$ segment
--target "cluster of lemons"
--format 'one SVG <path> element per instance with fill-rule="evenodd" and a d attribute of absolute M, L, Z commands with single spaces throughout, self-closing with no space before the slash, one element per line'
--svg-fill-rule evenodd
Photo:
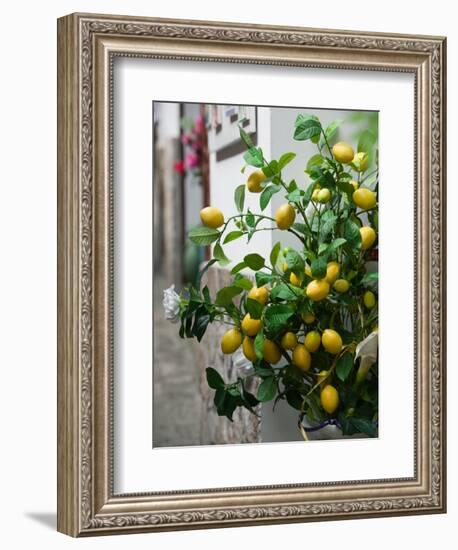
<path fill-rule="evenodd" d="M 281 336 L 280 345 L 270 339 L 263 339 L 263 359 L 270 364 L 277 364 L 283 356 L 282 350 L 292 351 L 292 363 L 304 372 L 308 372 L 312 364 L 312 354 L 321 348 L 334 356 L 340 354 L 343 344 L 340 334 L 330 327 L 320 332 L 314 329 L 306 332 L 303 342 L 299 342 L 296 333 L 288 331 Z M 327 265 L 325 278 L 313 278 L 310 266 L 306 265 L 303 278 L 292 272 L 289 278 L 290 284 L 301 288 L 308 277 L 304 292 L 309 299 L 316 302 L 326 299 L 332 288 L 339 293 L 347 293 L 350 288 L 350 281 L 340 277 L 341 266 L 337 261 L 331 261 Z M 262 319 L 253 319 L 248 312 L 241 322 L 241 327 L 228 330 L 221 339 L 221 349 L 224 354 L 232 354 L 241 346 L 245 356 L 252 362 L 257 362 L 254 339 L 263 327 Z M 339 142 L 331 148 L 335 160 L 343 164 L 351 164 L 358 171 L 364 171 L 367 167 L 367 153 L 355 153 L 349 143 Z M 320 398 L 323 409 L 331 415 L 339 406 L 339 396 L 335 387 L 328 383 L 329 374 L 326 370 L 319 373 L 317 383 L 321 388 Z M 351 181 L 354 188 L 352 200 L 361 210 L 372 210 L 376 205 L 377 201 L 375 193 L 371 189 L 359 187 L 356 181 Z M 285 203 L 278 208 L 275 214 L 276 226 L 281 230 L 289 230 L 296 220 L 296 209 L 289 203 Z M 201 222 L 206 226 L 215 229 L 225 225 L 224 215 L 220 209 L 209 206 L 200 211 Z M 263 189 L 262 183 L 267 178 L 261 170 L 256 170 L 248 176 L 247 187 L 251 193 L 260 193 Z M 376 239 L 376 232 L 370 225 L 360 227 L 361 247 L 363 251 L 372 247 Z M 259 288 L 253 287 L 247 296 L 265 306 L 269 298 L 269 289 L 264 286 Z M 332 197 L 332 190 L 316 185 L 312 195 L 312 200 L 321 203 L 328 203 Z M 369 290 L 363 294 L 363 302 L 366 308 L 371 309 L 376 305 L 375 295 Z M 313 324 L 316 318 L 311 312 L 302 316 L 305 325 Z M 288 265 L 283 263 L 283 271 L 288 271 Z"/>
<path fill-rule="evenodd" d="M 316 330 L 308 331 L 303 342 L 299 342 L 297 335 L 291 331 L 285 331 L 280 340 L 280 344 L 268 339 L 263 340 L 263 359 L 270 364 L 277 364 L 283 356 L 282 350 L 292 352 L 292 363 L 306 373 L 310 370 L 312 363 L 312 354 L 318 351 L 321 345 L 329 354 L 337 355 L 341 352 L 343 345 L 342 339 L 338 332 L 329 328 L 320 333 Z M 224 354 L 233 354 L 241 345 L 245 357 L 253 363 L 257 361 L 254 338 L 261 331 L 263 324 L 261 319 L 253 319 L 248 312 L 241 322 L 241 328 L 232 328 L 223 335 L 221 341 L 221 349 Z M 323 386 L 321 393 L 321 404 L 326 411 L 331 414 L 336 410 L 339 404 L 338 392 L 331 384 L 323 384 L 328 377 L 328 372 L 322 371 L 318 377 L 318 384 Z M 267 287 L 254 287 L 248 292 L 248 297 L 259 302 L 263 305 L 267 304 L 269 297 L 269 291 Z M 309 313 L 302 316 L 305 324 L 311 324 L 316 320 L 313 314 Z"/>

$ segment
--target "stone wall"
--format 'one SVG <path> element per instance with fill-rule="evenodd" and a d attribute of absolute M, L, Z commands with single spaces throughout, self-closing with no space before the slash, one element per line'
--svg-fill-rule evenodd
<path fill-rule="evenodd" d="M 215 391 L 207 386 L 205 369 L 210 366 L 217 370 L 226 382 L 236 381 L 238 375 L 243 375 L 245 370 L 251 365 L 241 352 L 229 356 L 221 353 L 220 342 L 222 336 L 229 327 L 222 324 L 213 323 L 209 326 L 205 335 L 197 349 L 197 361 L 200 372 L 200 387 L 202 399 L 201 432 L 201 444 L 248 443 L 261 442 L 261 419 L 245 409 L 239 408 L 234 412 L 232 423 L 228 418 L 218 416 L 213 401 Z M 212 266 L 203 277 L 202 286 L 208 285 L 212 298 L 216 295 L 217 290 L 231 282 L 231 276 L 228 270 Z M 247 390 L 256 395 L 258 382 L 251 379 L 247 385 Z M 260 405 L 256 412 L 260 416 Z"/>

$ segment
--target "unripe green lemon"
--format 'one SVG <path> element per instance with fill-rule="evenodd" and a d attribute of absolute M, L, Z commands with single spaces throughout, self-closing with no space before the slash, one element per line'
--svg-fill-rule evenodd
<path fill-rule="evenodd" d="M 295 210 L 291 204 L 287 203 L 282 205 L 277 209 L 275 217 L 277 226 L 280 230 L 286 230 L 290 228 L 293 224 L 295 220 L 296 214 Z"/>
<path fill-rule="evenodd" d="M 329 372 L 326 370 L 321 370 L 317 378 L 317 383 L 321 385 L 322 385 L 324 381 L 328 378 Z"/>
<path fill-rule="evenodd" d="M 306 347 L 302 344 L 298 344 L 293 351 L 292 358 L 293 362 L 297 367 L 306 372 L 310 369 L 311 363 L 311 356 L 309 352 Z"/>
<path fill-rule="evenodd" d="M 246 358 L 253 362 L 253 363 L 257 361 L 257 357 L 255 352 L 254 341 L 253 339 L 248 336 L 245 336 L 243 340 L 242 347 L 243 352 Z"/>
<path fill-rule="evenodd" d="M 376 197 L 375 193 L 371 190 L 367 188 L 360 188 L 353 192 L 352 198 L 355 204 L 362 209 L 367 210 L 374 208 L 376 205 Z"/>
<path fill-rule="evenodd" d="M 316 331 L 311 331 L 306 334 L 304 341 L 304 345 L 309 352 L 315 352 L 319 349 L 321 342 L 321 338 L 320 334 Z"/>
<path fill-rule="evenodd" d="M 200 216 L 202 223 L 206 226 L 211 228 L 216 229 L 224 224 L 224 216 L 221 210 L 215 207 L 210 206 L 203 208 L 200 212 Z"/>
<path fill-rule="evenodd" d="M 253 193 L 260 193 L 263 189 L 261 185 L 266 178 L 265 174 L 260 170 L 258 170 L 250 174 L 247 181 L 247 186 L 249 191 Z"/>
<path fill-rule="evenodd" d="M 263 346 L 263 356 L 264 360 L 271 364 L 275 364 L 279 362 L 282 356 L 281 351 L 277 344 L 271 340 L 265 339 Z"/>
<path fill-rule="evenodd" d="M 247 313 L 242 321 L 241 326 L 242 330 L 249 336 L 254 336 L 261 330 L 262 326 L 262 321 L 259 319 L 252 319 L 249 313 Z"/>
<path fill-rule="evenodd" d="M 373 292 L 371 291 L 366 291 L 363 296 L 363 298 L 364 304 L 367 309 L 372 309 L 375 307 L 376 303 L 376 298 Z"/>
<path fill-rule="evenodd" d="M 337 391 L 335 387 L 329 384 L 322 389 L 320 396 L 320 401 L 323 408 L 328 414 L 333 414 L 339 405 L 339 396 Z"/>
<path fill-rule="evenodd" d="M 332 354 L 336 355 L 341 351 L 343 344 L 342 339 L 338 332 L 332 329 L 325 329 L 322 335 L 322 344 L 326 351 Z"/>
<path fill-rule="evenodd" d="M 242 334 L 239 329 L 234 328 L 229 330 L 222 336 L 221 343 L 221 349 L 224 354 L 231 354 L 235 352 L 242 343 Z"/>
<path fill-rule="evenodd" d="M 307 285 L 306 292 L 307 297 L 314 301 L 319 301 L 325 299 L 329 293 L 330 287 L 328 282 L 324 278 L 319 280 L 313 280 Z"/>
<path fill-rule="evenodd" d="M 349 163 L 353 161 L 354 155 L 354 151 L 350 144 L 343 142 L 337 142 L 332 148 L 332 152 L 335 158 L 338 162 L 345 163 Z"/>
<path fill-rule="evenodd" d="M 364 226 L 360 228 L 360 232 L 362 243 L 362 249 L 365 250 L 369 249 L 374 243 L 376 239 L 376 233 L 372 227 L 368 226 Z"/>
<path fill-rule="evenodd" d="M 329 202 L 331 198 L 331 193 L 329 189 L 325 188 L 320 190 L 319 191 L 315 199 L 319 202 L 324 204 L 325 203 Z"/>
<path fill-rule="evenodd" d="M 297 335 L 290 331 L 284 334 L 281 340 L 281 344 L 284 349 L 287 350 L 292 350 L 296 347 L 298 342 L 297 339 Z"/>
<path fill-rule="evenodd" d="M 348 281 L 344 279 L 339 279 L 337 280 L 336 280 L 333 286 L 336 291 L 340 293 L 346 293 L 349 289 L 350 285 L 349 281 Z"/>

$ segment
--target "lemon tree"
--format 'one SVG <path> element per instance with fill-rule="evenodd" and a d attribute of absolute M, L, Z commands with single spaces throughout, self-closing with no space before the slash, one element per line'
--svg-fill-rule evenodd
<path fill-rule="evenodd" d="M 226 218 L 218 206 L 207 206 L 201 212 L 202 225 L 191 230 L 188 237 L 196 244 L 202 246 L 212 245 L 212 256 L 200 273 L 198 289 L 190 285 L 179 297 L 180 336 L 202 340 L 209 323 L 224 321 L 228 326 L 220 344 L 222 354 L 242 353 L 253 366 L 252 372 L 234 382 L 226 382 L 214 368 L 207 368 L 207 382 L 215 391 L 214 402 L 218 413 L 231 419 L 236 408 L 243 407 L 258 415 L 258 403 L 283 400 L 312 422 L 323 423 L 332 420 L 338 423 L 345 436 L 361 431 L 371 436 L 377 435 L 378 407 L 378 361 L 362 364 L 364 342 L 378 330 L 378 272 L 368 270 L 368 261 L 378 242 L 378 162 L 376 134 L 364 128 L 353 144 L 337 140 L 340 119 L 324 127 L 316 115 L 305 113 L 298 116 L 292 133 L 295 140 L 312 142 L 317 148 L 304 167 L 305 181 L 287 180 L 284 176 L 285 167 L 296 160 L 295 153 L 287 152 L 277 159 L 267 160 L 263 152 L 241 128 L 240 135 L 247 148 L 242 171 L 249 170 L 246 182 L 235 189 L 234 198 L 237 214 Z M 275 243 L 268 258 L 256 253 L 248 254 L 234 266 L 224 250 L 226 244 L 239 239 L 249 242 L 257 231 L 273 231 Z M 231 264 L 232 282 L 212 296 L 207 286 L 200 285 L 201 276 L 215 263 L 224 267 Z M 283 248 L 280 244 L 283 231 L 293 234 L 298 246 Z M 247 193 L 256 194 L 260 209 L 254 211 L 245 207 Z M 272 218 L 264 212 L 275 195 L 282 197 Z M 246 390 L 248 376 L 260 379 L 256 396 Z"/>

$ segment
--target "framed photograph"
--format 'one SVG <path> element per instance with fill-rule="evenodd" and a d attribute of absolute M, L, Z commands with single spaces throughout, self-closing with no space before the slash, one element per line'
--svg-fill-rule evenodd
<path fill-rule="evenodd" d="M 72 13 L 58 21 L 58 530 L 72 536 L 82 536 L 445 512 L 446 506 L 445 391 L 445 38 Z"/>

